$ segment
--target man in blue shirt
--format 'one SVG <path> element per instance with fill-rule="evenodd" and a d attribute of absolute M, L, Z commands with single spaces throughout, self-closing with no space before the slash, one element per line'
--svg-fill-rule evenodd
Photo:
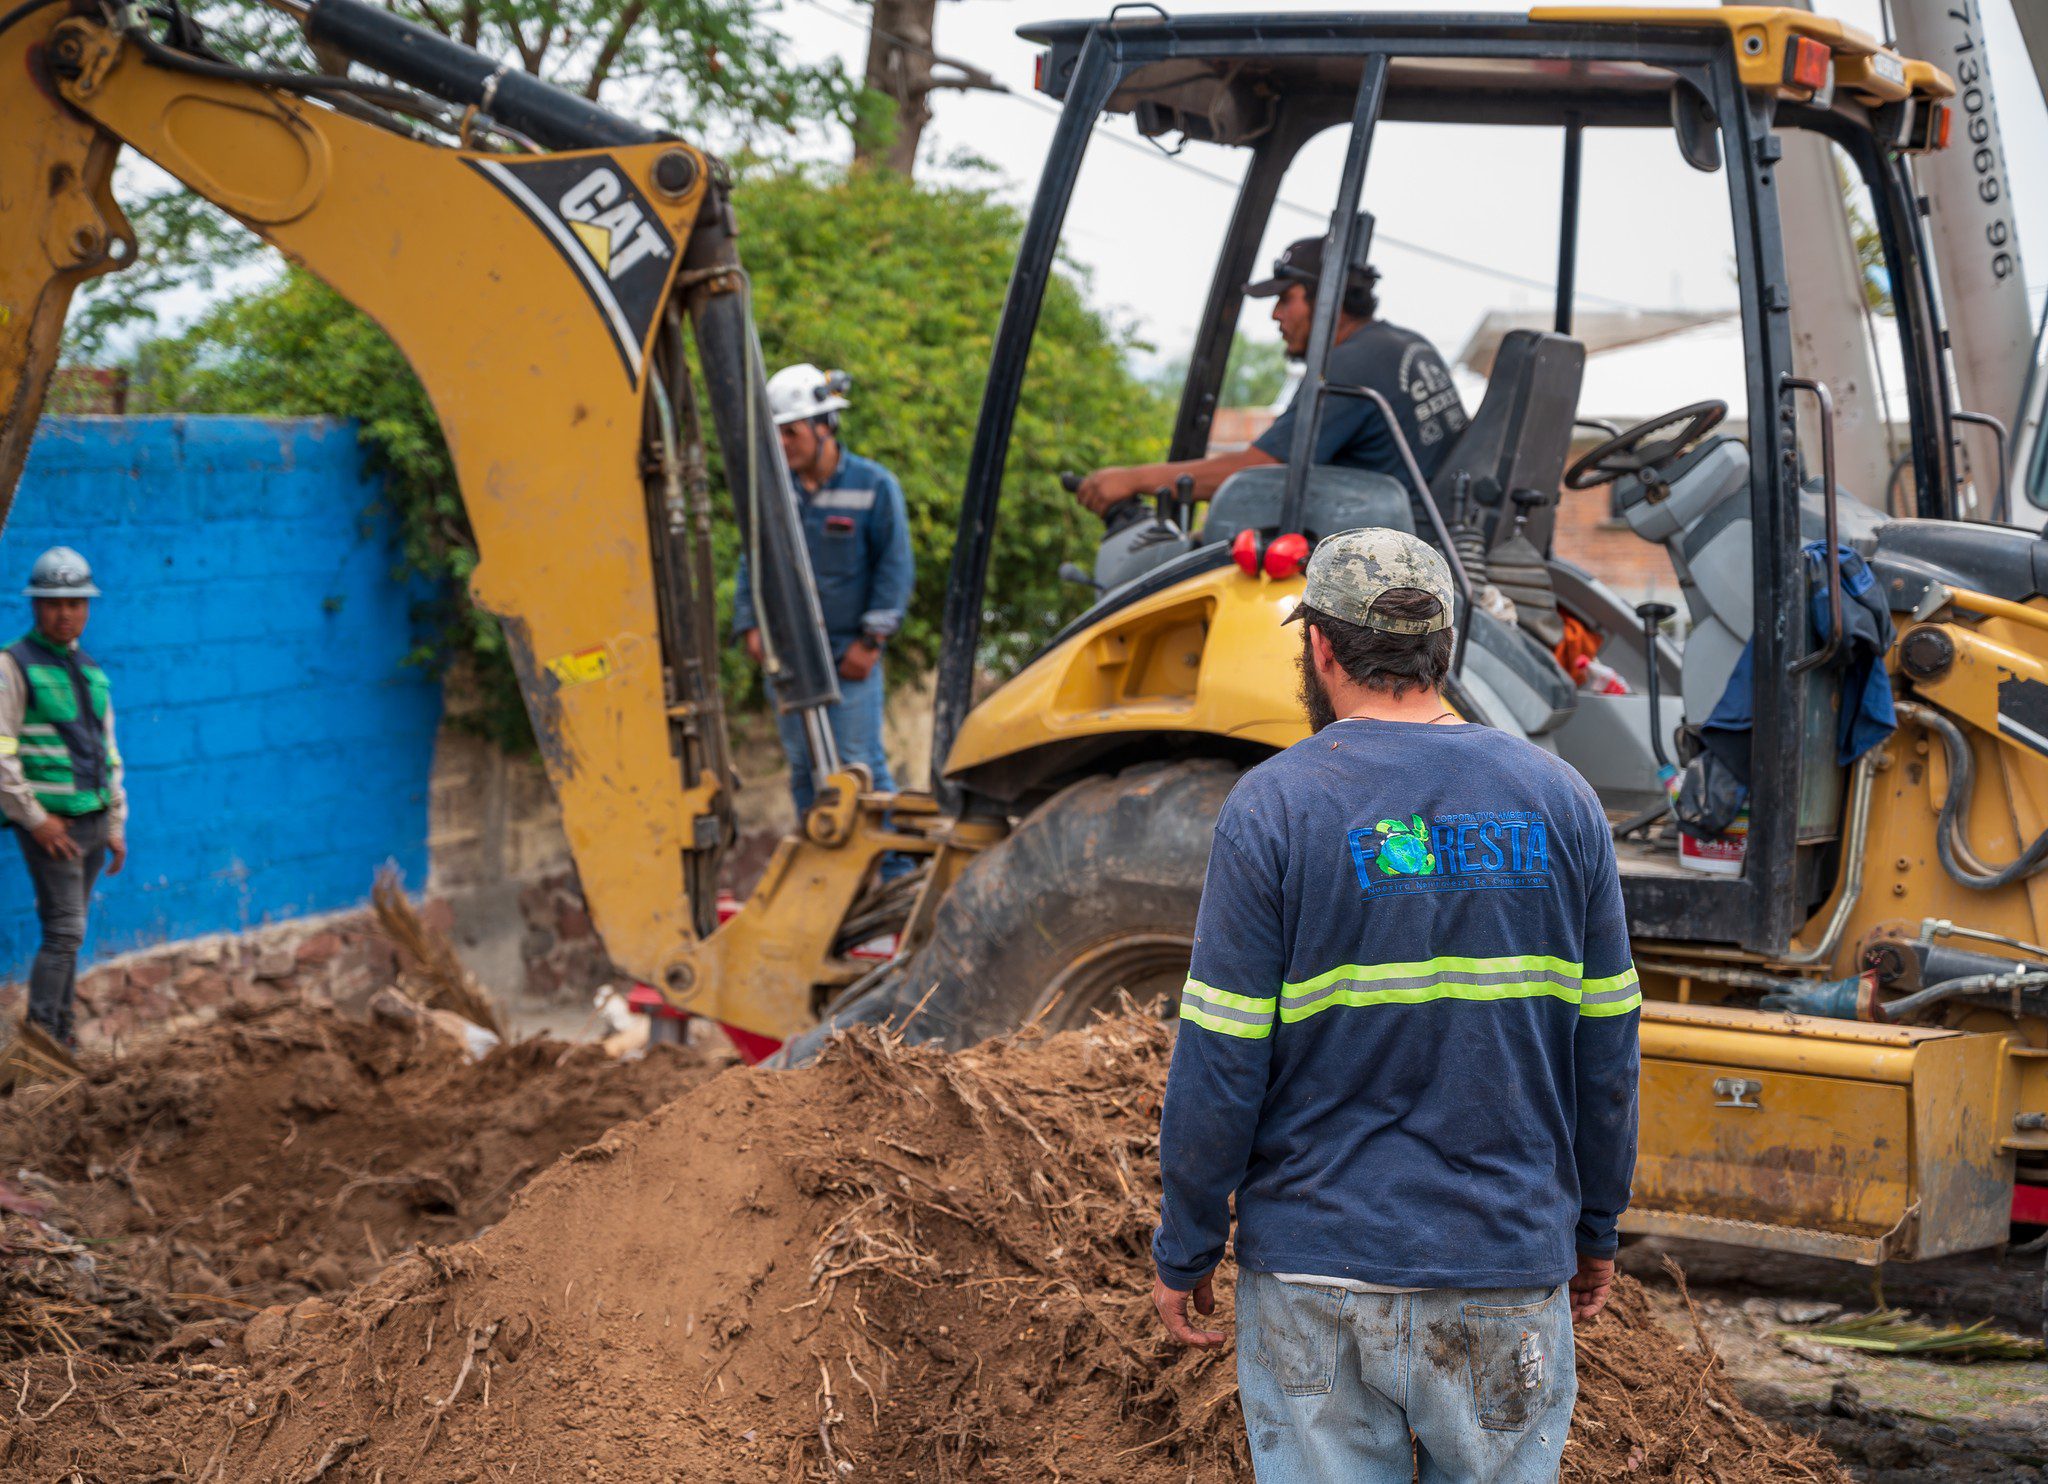
<path fill-rule="evenodd" d="M 1377 269 L 1369 266 L 1348 273 L 1325 374 L 1330 385 L 1369 386 L 1387 398 L 1425 479 L 1433 477 L 1468 418 L 1442 356 L 1423 336 L 1378 319 Z M 1192 460 L 1096 470 L 1083 481 L 1076 496 L 1085 507 L 1102 516 L 1126 499 L 1177 486 L 1179 478 L 1190 477 L 1194 498 L 1205 499 L 1238 469 L 1287 461 L 1297 414 L 1304 409 L 1299 389 L 1289 407 L 1260 438 L 1244 450 Z M 1366 398 L 1326 395 L 1312 462 L 1372 470 L 1408 483 L 1409 476 L 1381 412 Z M 1326 239 L 1310 238 L 1293 242 L 1274 263 L 1271 277 L 1245 287 L 1248 298 L 1274 298 L 1273 317 L 1291 359 L 1306 358 Z"/>
<path fill-rule="evenodd" d="M 1570 766 L 1516 736 L 1460 721 L 1441 695 L 1452 652 L 1452 583 L 1444 557 L 1413 535 L 1376 528 L 1331 536 L 1311 556 L 1303 602 L 1302 688 L 1314 735 L 1248 771 L 1227 800 L 1215 830 L 1162 1115 L 1162 1215 L 1154 1240 L 1156 1305 L 1170 1333 L 1189 1345 L 1223 1344 L 1188 1313 L 1209 1314 L 1235 1196 L 1237 1367 L 1253 1459 L 1260 1484 L 1401 1484 L 1421 1480 L 1554 1481 L 1577 1394 L 1571 1325 L 1604 1305 L 1635 1160 L 1639 1001 L 1610 831 L 1596 795 Z"/>
<path fill-rule="evenodd" d="M 901 625 L 913 591 L 914 572 L 904 495 L 890 470 L 845 448 L 838 438 L 838 414 L 850 405 L 844 394 L 851 384 L 844 374 L 801 363 L 781 370 L 768 383 L 769 403 L 795 487 L 822 614 L 841 683 L 841 701 L 828 715 L 843 760 L 867 765 L 877 790 L 894 793 L 896 787 L 883 746 L 882 727 L 886 697 L 882 650 Z M 779 713 L 778 726 L 791 767 L 791 788 L 799 820 L 814 802 L 816 785 L 800 720 Z M 764 651 L 744 552 L 737 576 L 733 630 L 757 664 Z"/>

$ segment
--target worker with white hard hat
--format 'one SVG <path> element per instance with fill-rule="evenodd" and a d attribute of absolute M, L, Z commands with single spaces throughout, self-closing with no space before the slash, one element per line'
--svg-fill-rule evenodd
<path fill-rule="evenodd" d="M 914 572 L 904 495 L 889 469 L 846 448 L 839 438 L 839 414 L 849 408 L 850 377 L 806 363 L 785 367 L 768 380 L 768 401 L 794 485 L 821 612 L 840 677 L 841 701 L 828 714 L 842 759 L 867 765 L 879 791 L 896 790 L 881 740 L 885 691 L 882 655 L 887 642 L 900 628 L 913 591 Z M 791 788 L 800 819 L 816 795 L 800 718 L 786 714 L 777 719 L 792 769 Z M 754 605 L 748 565 L 743 553 L 737 581 L 733 630 L 758 663 L 763 641 Z"/>
<path fill-rule="evenodd" d="M 43 553 L 33 565 L 25 595 L 31 599 L 33 627 L 0 657 L 0 812 L 13 827 L 32 879 L 42 937 L 29 977 L 28 1015 L 63 1045 L 75 1045 L 73 1024 L 77 958 L 82 945 L 91 891 L 102 866 L 116 875 L 125 863 L 126 798 L 107 675 L 79 646 L 92 600 L 101 594 L 82 555 L 61 545 Z"/>

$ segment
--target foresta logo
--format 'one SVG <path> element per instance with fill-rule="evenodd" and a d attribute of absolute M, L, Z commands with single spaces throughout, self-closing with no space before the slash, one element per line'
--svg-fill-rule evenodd
<path fill-rule="evenodd" d="M 560 198 L 556 208 L 602 272 L 614 282 L 647 257 L 667 257 L 671 249 L 665 234 L 654 224 L 614 169 L 599 165 L 572 185 Z"/>
<path fill-rule="evenodd" d="M 1541 815 L 1524 810 L 1444 814 L 1431 821 L 1414 812 L 1407 819 L 1383 818 L 1370 826 L 1349 830 L 1347 846 L 1361 887 L 1368 895 L 1541 887 L 1549 885 L 1550 845 L 1547 822 Z"/>

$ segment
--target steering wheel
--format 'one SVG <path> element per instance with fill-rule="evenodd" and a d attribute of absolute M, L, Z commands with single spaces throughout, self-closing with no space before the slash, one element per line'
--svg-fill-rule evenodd
<path fill-rule="evenodd" d="M 1593 448 L 1570 467 L 1563 479 L 1567 489 L 1585 491 L 1627 475 L 1641 475 L 1670 461 L 1723 421 L 1730 409 L 1724 401 L 1711 400 L 1695 403 L 1631 427 Z M 1651 437 L 1676 425 L 1679 431 L 1669 437 Z"/>

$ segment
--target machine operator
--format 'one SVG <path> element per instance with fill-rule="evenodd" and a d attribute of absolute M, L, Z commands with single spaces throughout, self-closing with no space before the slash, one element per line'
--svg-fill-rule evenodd
<path fill-rule="evenodd" d="M 768 381 L 768 400 L 795 487 L 822 614 L 841 684 L 841 701 L 829 711 L 830 724 L 843 760 L 866 765 L 878 791 L 896 790 L 883 745 L 884 683 L 883 648 L 901 625 L 913 592 L 914 571 L 905 500 L 897 479 L 887 468 L 846 448 L 839 438 L 839 413 L 848 407 L 849 377 L 800 363 L 780 370 Z M 800 719 L 784 713 L 777 721 L 791 768 L 791 788 L 799 820 L 810 810 L 816 787 Z M 737 579 L 733 630 L 757 664 L 763 657 L 762 637 L 754 607 L 749 568 L 743 554 Z"/>
<path fill-rule="evenodd" d="M 1329 384 L 1370 386 L 1389 399 L 1425 479 L 1432 477 L 1468 418 L 1442 356 L 1426 338 L 1378 318 L 1377 268 L 1363 265 L 1348 272 L 1325 377 Z M 1102 516 L 1125 500 L 1175 486 L 1184 475 L 1192 479 L 1192 498 L 1207 499 L 1232 474 L 1247 467 L 1285 463 L 1302 397 L 1299 389 L 1292 404 L 1257 441 L 1244 450 L 1192 460 L 1100 469 L 1083 479 L 1076 497 L 1089 510 Z M 1377 406 L 1359 397 L 1326 396 L 1313 462 L 1371 470 L 1408 482 L 1400 455 Z M 1275 261 L 1271 277 L 1246 286 L 1247 297 L 1275 299 L 1272 315 L 1291 359 L 1305 359 L 1326 239 L 1309 237 L 1292 243 Z"/>

